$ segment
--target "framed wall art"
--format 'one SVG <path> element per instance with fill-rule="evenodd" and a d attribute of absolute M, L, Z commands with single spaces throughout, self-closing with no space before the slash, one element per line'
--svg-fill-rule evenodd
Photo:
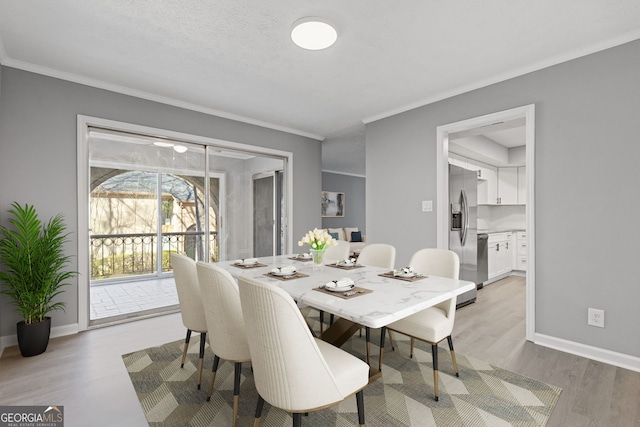
<path fill-rule="evenodd" d="M 336 192 L 322 191 L 321 212 L 322 217 L 344 217 L 345 209 L 345 194 L 342 192 Z"/>

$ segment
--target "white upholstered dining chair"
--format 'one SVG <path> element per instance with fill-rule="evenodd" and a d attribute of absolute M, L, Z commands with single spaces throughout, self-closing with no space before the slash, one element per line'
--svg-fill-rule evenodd
<path fill-rule="evenodd" d="M 357 264 L 368 266 L 373 266 L 392 269 L 395 267 L 396 249 L 393 245 L 381 243 L 374 243 L 363 246 L 357 259 Z M 367 338 L 366 351 L 366 359 L 368 363 L 370 360 L 370 340 Z M 379 360 L 382 361 L 383 347 L 381 343 Z M 369 328 L 366 328 L 367 332 L 367 337 L 369 337 Z M 360 331 L 360 335 L 362 335 L 362 328 Z"/>
<path fill-rule="evenodd" d="M 336 245 L 328 247 L 325 251 L 324 258 L 325 262 L 343 260 L 349 258 L 350 248 L 349 242 L 342 240 L 336 240 Z"/>
<path fill-rule="evenodd" d="M 454 324 L 456 305 L 455 297 L 395 322 L 387 326 L 388 331 L 394 331 L 409 336 L 411 340 L 410 358 L 413 356 L 415 338 L 431 344 L 434 378 L 434 388 L 435 400 L 439 400 L 438 385 L 438 344 L 445 339 L 447 339 L 456 376 L 460 376 L 451 336 Z M 444 249 L 433 249 L 429 248 L 417 251 L 412 257 L 409 264 L 417 273 L 459 279 L 459 257 L 455 252 Z M 392 348 L 394 347 L 392 339 Z"/>
<path fill-rule="evenodd" d="M 381 243 L 376 243 L 372 244 L 369 244 L 363 247 L 358 257 L 357 262 L 359 264 L 369 266 L 375 266 L 393 269 L 395 265 L 396 251 L 395 247 L 393 245 Z"/>
<path fill-rule="evenodd" d="M 325 251 L 324 258 L 325 263 L 334 262 L 344 260 L 349 258 L 350 252 L 350 245 L 348 241 L 342 240 L 335 240 L 336 244 L 328 247 Z M 320 334 L 322 334 L 324 325 L 324 312 L 321 310 L 319 310 L 320 320 Z M 329 324 L 333 323 L 333 316 L 331 314 Z"/>
<path fill-rule="evenodd" d="M 206 343 L 207 325 L 201 299 L 200 289 L 197 276 L 195 261 L 184 255 L 172 253 L 171 260 L 183 324 L 187 329 L 181 363 L 183 369 L 192 331 L 200 333 L 200 348 L 199 355 L 197 389 L 201 388 L 202 373 L 204 353 Z"/>
<path fill-rule="evenodd" d="M 365 426 L 363 389 L 368 383 L 369 366 L 365 362 L 330 344 L 313 337 L 298 307 L 289 294 L 274 285 L 264 285 L 241 275 L 239 279 L 240 298 L 248 337 L 255 383 L 259 396 L 255 417 L 254 427 L 259 425 L 264 402 L 293 414 L 293 426 L 301 426 L 301 414 L 325 408 L 339 402 L 352 395 L 356 395 L 359 424 Z"/>
<path fill-rule="evenodd" d="M 210 400 L 220 359 L 234 363 L 233 419 L 232 426 L 236 426 L 238 415 L 240 382 L 242 363 L 251 361 L 250 354 L 241 307 L 238 286 L 232 276 L 226 271 L 210 263 L 197 262 L 196 267 L 209 334 L 210 348 L 214 354 L 214 358 L 207 396 L 207 401 Z"/>

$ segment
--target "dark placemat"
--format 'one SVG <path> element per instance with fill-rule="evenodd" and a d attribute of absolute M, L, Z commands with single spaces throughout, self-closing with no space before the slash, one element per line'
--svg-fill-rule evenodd
<path fill-rule="evenodd" d="M 322 287 L 314 288 L 314 290 L 332 295 L 338 297 L 345 299 L 349 299 L 353 298 L 369 293 L 373 292 L 372 290 L 359 287 L 356 286 L 348 291 L 344 291 L 338 292 L 334 291 L 330 291 Z M 350 292 L 352 291 L 356 291 L 356 293 L 352 295 L 344 295 L 345 292 Z"/>
<path fill-rule="evenodd" d="M 313 259 L 312 257 L 306 258 L 301 257 L 297 257 L 293 256 L 295 257 L 290 257 L 287 259 L 298 261 L 312 261 Z"/>
<path fill-rule="evenodd" d="M 292 280 L 305 277 L 309 277 L 307 276 L 309 275 L 297 272 L 296 272 L 292 274 L 285 276 L 280 276 L 269 273 L 265 273 L 264 276 L 277 279 L 283 281 Z"/>
<path fill-rule="evenodd" d="M 266 267 L 267 265 L 265 264 L 257 263 L 249 265 L 246 265 L 233 263 L 231 265 L 238 268 L 247 269 L 262 267 Z"/>
<path fill-rule="evenodd" d="M 412 282 L 424 279 L 428 277 L 429 276 L 423 275 L 416 275 L 412 277 L 407 277 L 395 276 L 392 271 L 391 272 L 387 272 L 385 273 L 379 274 L 379 276 L 396 279 L 405 281 Z"/>
<path fill-rule="evenodd" d="M 358 268 L 362 268 L 365 266 L 356 264 L 348 265 L 341 265 L 336 263 L 332 263 L 330 264 L 325 264 L 329 267 L 337 268 L 342 269 L 349 270 Z"/>

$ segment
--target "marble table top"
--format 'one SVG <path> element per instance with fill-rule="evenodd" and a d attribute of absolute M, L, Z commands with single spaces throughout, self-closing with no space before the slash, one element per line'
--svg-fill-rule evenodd
<path fill-rule="evenodd" d="M 380 277 L 380 273 L 386 273 L 390 269 L 368 266 L 348 270 L 330 267 L 325 264 L 323 271 L 313 271 L 311 260 L 290 260 L 291 255 L 258 258 L 259 262 L 267 267 L 239 268 L 233 265 L 234 261 L 223 261 L 215 264 L 224 269 L 237 279 L 242 275 L 254 280 L 280 287 L 288 293 L 301 305 L 307 305 L 372 328 L 379 328 L 441 302 L 473 289 L 476 285 L 472 282 L 432 276 L 413 281 L 407 281 L 386 277 Z M 344 278 L 351 278 L 356 286 L 371 290 L 372 292 L 345 299 L 327 293 L 314 290 L 325 283 Z M 274 267 L 295 266 L 297 271 L 309 276 L 284 281 L 274 277 L 264 276 Z"/>

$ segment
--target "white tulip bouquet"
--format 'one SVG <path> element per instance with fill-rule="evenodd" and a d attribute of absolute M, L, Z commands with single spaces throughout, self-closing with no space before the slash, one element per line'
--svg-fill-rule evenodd
<path fill-rule="evenodd" d="M 298 243 L 298 246 L 302 246 L 306 243 L 313 250 L 323 250 L 330 246 L 334 246 L 336 244 L 336 240 L 324 229 L 320 229 L 314 228 L 314 230 L 310 231 L 305 235 L 302 238 Z"/>

